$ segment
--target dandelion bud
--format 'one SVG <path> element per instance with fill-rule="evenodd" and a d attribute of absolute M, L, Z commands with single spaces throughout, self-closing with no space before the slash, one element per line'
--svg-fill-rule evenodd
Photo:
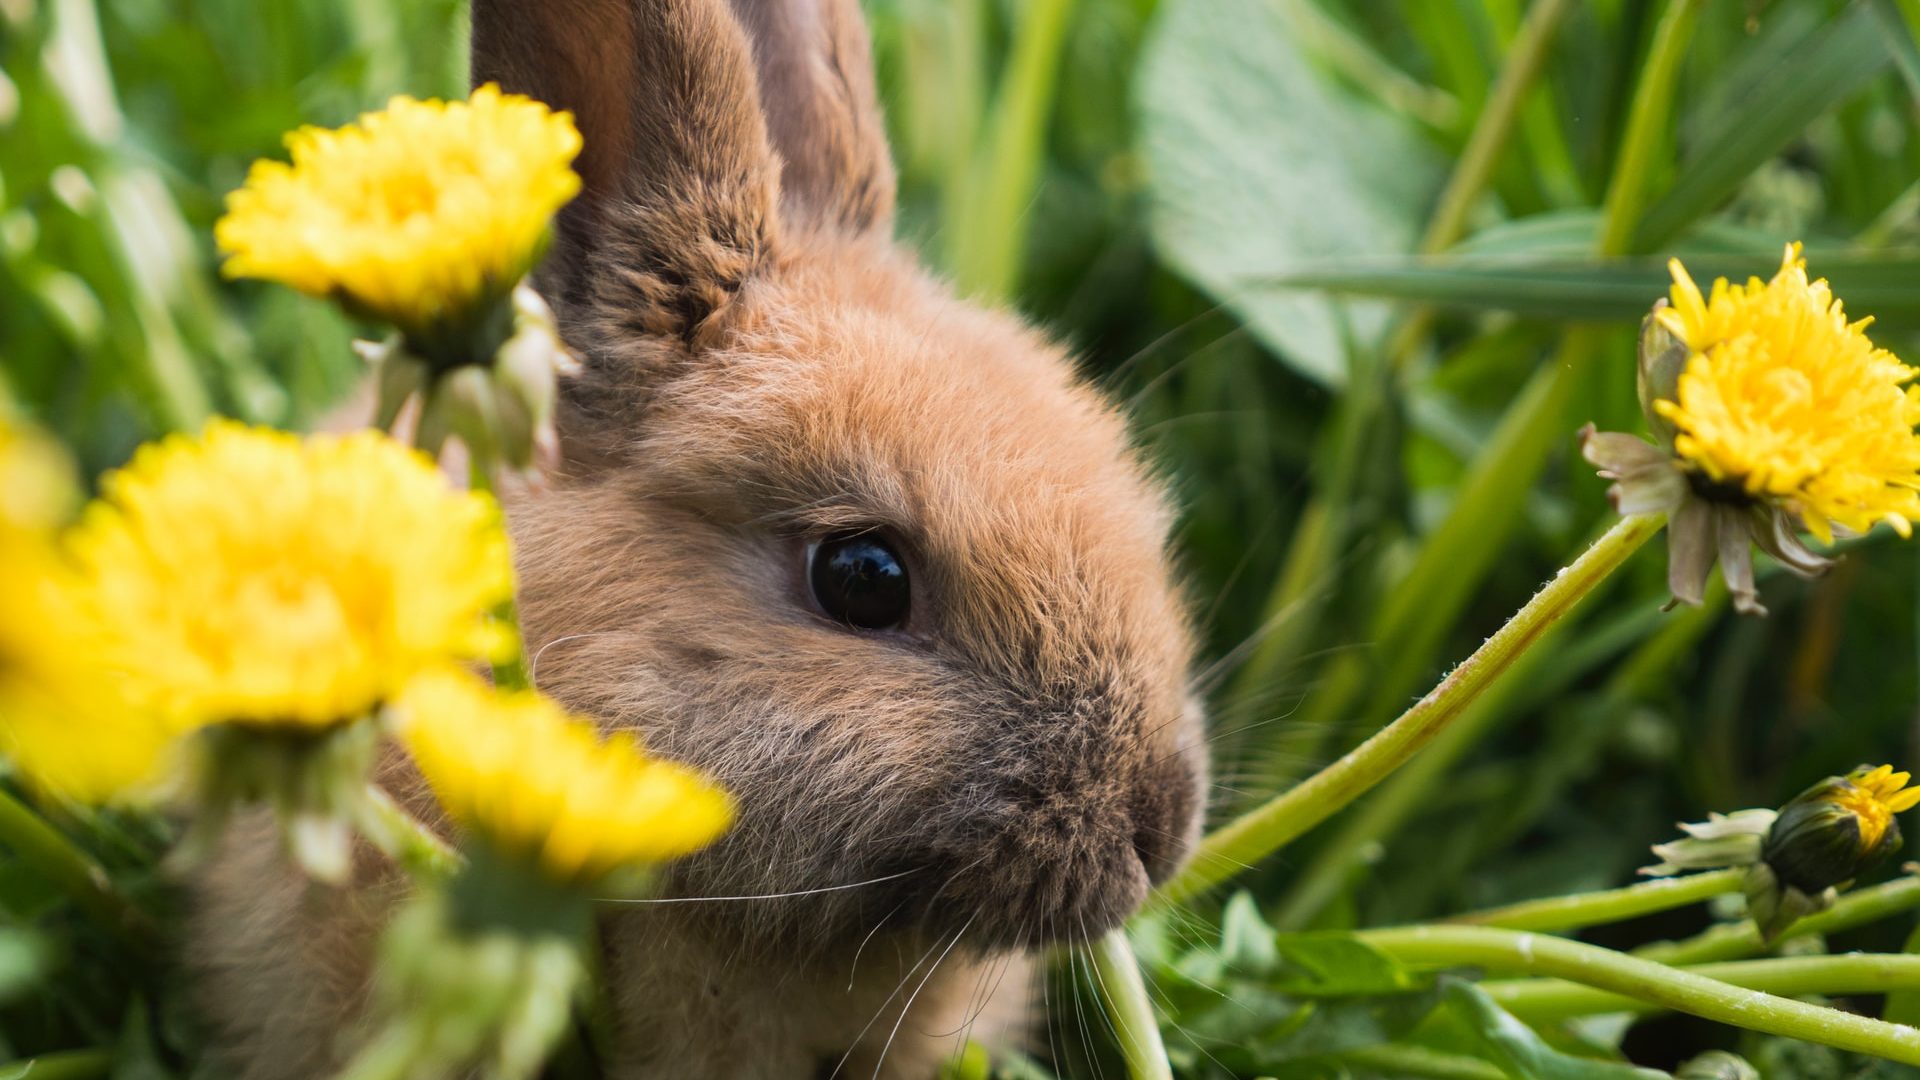
<path fill-rule="evenodd" d="M 1831 777 L 1805 790 L 1778 811 L 1759 809 L 1710 815 L 1708 822 L 1680 825 L 1685 837 L 1652 848 L 1660 863 L 1641 869 L 1643 874 L 1662 876 L 1697 870 L 1748 867 L 1744 888 L 1750 914 L 1766 940 L 1772 940 L 1800 918 L 1826 909 L 1836 901 L 1839 890 L 1901 847 L 1901 834 L 1894 815 L 1920 803 L 1920 788 L 1905 788 L 1909 775 L 1884 765 L 1874 769 L 1863 767 L 1844 777 Z"/>
<path fill-rule="evenodd" d="M 1811 894 L 1849 882 L 1899 849 L 1903 841 L 1895 815 L 1920 802 L 1920 788 L 1902 790 L 1910 774 L 1893 772 L 1890 765 L 1873 769 L 1860 768 L 1846 777 L 1831 777 L 1807 789 L 1781 809 L 1764 842 L 1761 857 L 1784 885 Z"/>
<path fill-rule="evenodd" d="M 1671 306 L 1662 297 L 1642 321 L 1638 344 L 1637 384 L 1639 401 L 1651 432 L 1659 443 L 1670 452 L 1676 432 L 1674 426 L 1656 407 L 1657 401 L 1671 401 L 1676 397 L 1679 380 L 1689 355 L 1686 345 L 1659 316 Z"/>

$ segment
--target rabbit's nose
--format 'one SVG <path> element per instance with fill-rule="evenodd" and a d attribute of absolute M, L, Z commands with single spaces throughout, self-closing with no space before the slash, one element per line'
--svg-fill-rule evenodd
<path fill-rule="evenodd" d="M 1199 827 L 1198 814 L 1201 781 L 1194 767 L 1184 760 L 1173 760 L 1149 770 L 1136 785 L 1130 812 L 1133 828 L 1132 845 L 1152 885 L 1157 886 L 1173 874 L 1190 850 Z"/>

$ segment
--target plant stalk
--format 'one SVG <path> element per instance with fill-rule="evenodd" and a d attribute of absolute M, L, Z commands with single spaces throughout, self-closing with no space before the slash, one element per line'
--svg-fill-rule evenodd
<path fill-rule="evenodd" d="M 1394 1077 L 1421 1078 L 1425 1080 L 1509 1080 L 1509 1074 L 1500 1068 L 1482 1060 L 1439 1052 L 1418 1046 L 1389 1044 L 1360 1049 L 1342 1055 L 1340 1061 Z"/>
<path fill-rule="evenodd" d="M 1760 1032 L 1799 1039 L 1912 1064 L 1920 1064 L 1920 1031 L 1735 985 L 1692 970 L 1671 967 L 1615 951 L 1548 935 L 1484 927 L 1452 926 L 1423 926 L 1360 931 L 1356 938 L 1406 964 L 1439 967 L 1466 965 L 1515 970 L 1574 982 L 1645 1003 Z"/>
<path fill-rule="evenodd" d="M 1207 836 L 1185 870 L 1160 889 L 1157 898 L 1162 904 L 1186 900 L 1268 856 L 1368 791 L 1436 737 L 1508 669 L 1520 655 L 1660 529 L 1663 519 L 1656 514 L 1623 518 L 1580 557 L 1563 570 L 1429 694 L 1350 753 L 1297 786 Z"/>
<path fill-rule="evenodd" d="M 1157 1019 L 1136 958 L 1122 928 L 1110 932 L 1090 947 L 1094 970 L 1106 1001 L 1106 1013 L 1111 1018 L 1130 1080 L 1172 1080 L 1172 1074 L 1161 1037 Z"/>
<path fill-rule="evenodd" d="M 522 633 L 517 612 L 517 600 L 515 595 L 510 595 L 495 611 L 496 618 L 509 629 L 511 636 L 511 653 L 492 664 L 494 686 L 504 690 L 525 690 L 533 687 Z M 472 490 L 484 492 L 498 501 L 498 492 L 491 471 L 480 464 L 469 450 L 469 485 Z"/>
<path fill-rule="evenodd" d="M 0 788 L 0 843 L 65 893 L 84 911 L 116 936 L 145 954 L 153 940 L 149 920 L 117 891 L 103 868 L 50 823 L 10 792 Z"/>
<path fill-rule="evenodd" d="M 1451 923 L 1534 931 L 1565 931 L 1616 922 L 1687 905 L 1741 889 L 1747 871 L 1741 869 L 1727 869 L 1676 877 L 1660 878 L 1617 889 L 1529 901 L 1456 916 L 1445 920 Z"/>
<path fill-rule="evenodd" d="M 1721 962 L 1678 969 L 1748 990 L 1786 997 L 1810 995 L 1879 994 L 1890 991 L 1920 989 L 1920 956 L 1858 953 Z M 1534 1023 L 1602 1013 L 1656 1011 L 1662 1007 L 1633 996 L 1626 996 L 1559 979 L 1491 981 L 1481 985 L 1495 1001 L 1517 1015 Z"/>
<path fill-rule="evenodd" d="M 1467 212 L 1483 193 L 1512 134 L 1518 110 L 1538 77 L 1555 33 L 1571 6 L 1571 0 L 1538 0 L 1509 51 L 1487 105 L 1476 120 L 1465 149 L 1445 185 L 1418 247 L 1422 254 L 1436 254 L 1451 246 L 1464 232 Z M 1329 510 L 1344 505 L 1352 495 L 1352 469 L 1338 467 L 1364 452 L 1365 442 L 1342 434 L 1336 466 L 1329 474 L 1327 485 L 1309 502 L 1265 610 L 1267 619 L 1317 605 L 1317 593 L 1341 546 L 1344 517 Z M 1310 618 L 1289 618 L 1288 625 L 1264 639 L 1235 679 L 1228 700 L 1243 701 L 1269 687 L 1298 653 L 1301 635 L 1298 628 L 1314 621 Z M 1383 377 L 1401 368 L 1430 323 L 1431 309 L 1423 308 L 1411 314 L 1383 351 L 1389 359 L 1379 387 L 1350 387 L 1349 394 L 1364 392 L 1368 399 L 1342 416 L 1354 433 L 1368 431 L 1390 394 Z M 1309 727 L 1305 743 L 1283 750 L 1281 758 L 1305 759 L 1328 729 L 1323 723 L 1317 731 Z"/>
<path fill-rule="evenodd" d="M 1674 942 L 1659 942 L 1632 950 L 1636 956 L 1671 965 L 1691 965 L 1758 955 L 1784 940 L 1842 931 L 1920 907 L 1920 878 L 1911 876 L 1846 893 L 1830 908 L 1792 923 L 1772 945 L 1763 941 L 1751 919 L 1717 925 L 1690 938 Z"/>

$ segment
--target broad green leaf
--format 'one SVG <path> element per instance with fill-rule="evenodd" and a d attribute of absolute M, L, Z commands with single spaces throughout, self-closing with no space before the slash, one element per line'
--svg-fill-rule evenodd
<path fill-rule="evenodd" d="M 1320 259 L 1410 251 L 1440 174 L 1437 155 L 1404 120 L 1346 93 L 1315 69 L 1299 51 L 1281 7 L 1266 0 L 1172 0 L 1164 5 L 1145 49 L 1138 86 L 1141 149 L 1149 175 L 1152 234 L 1163 256 L 1174 268 L 1248 322 L 1262 342 L 1303 373 L 1326 384 L 1339 384 L 1345 377 L 1346 338 L 1365 349 L 1378 341 L 1389 313 L 1380 305 L 1353 305 L 1344 315 L 1326 295 L 1265 289 L 1261 282 L 1277 272 L 1306 267 Z"/>
<path fill-rule="evenodd" d="M 1271 984 L 1283 992 L 1301 996 L 1341 996 L 1397 993 L 1417 988 L 1421 983 L 1392 959 L 1346 933 L 1328 931 L 1287 933 L 1274 939 L 1285 965 Z"/>
<path fill-rule="evenodd" d="M 1573 1056 L 1554 1049 L 1530 1028 L 1494 1003 L 1480 987 L 1462 980 L 1447 979 L 1441 992 L 1443 1005 L 1453 1017 L 1463 1022 L 1477 1037 L 1487 1060 L 1503 1069 L 1516 1080 L 1666 1080 L 1666 1073 L 1620 1063 Z"/>
<path fill-rule="evenodd" d="M 1252 895 L 1240 890 L 1229 900 L 1222 912 L 1221 954 L 1225 962 L 1237 972 L 1250 976 L 1265 976 L 1279 963 L 1281 954 L 1275 943 L 1275 930 L 1263 918 Z"/>

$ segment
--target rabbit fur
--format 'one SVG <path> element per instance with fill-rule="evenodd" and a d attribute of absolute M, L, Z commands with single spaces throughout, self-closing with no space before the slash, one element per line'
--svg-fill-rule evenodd
<path fill-rule="evenodd" d="M 966 1036 L 1017 1041 L 1035 1031 L 1033 954 L 1051 943 L 1083 941 L 1118 925 L 1181 860 L 1198 829 L 1205 772 L 1200 708 L 1188 690 L 1193 640 L 1168 549 L 1170 503 L 1131 445 L 1124 417 L 1079 378 L 1065 350 L 1012 315 L 963 301 L 891 240 L 894 179 L 856 0 L 473 0 L 473 76 L 571 111 L 583 133 L 582 193 L 563 213 L 540 282 L 584 368 L 562 390 L 559 464 L 548 484 L 510 499 L 524 626 L 542 689 L 609 728 L 637 728 L 652 751 L 700 766 L 737 794 L 741 816 L 722 842 L 670 870 L 661 902 L 607 906 L 599 927 L 618 1078 L 930 1077 Z M 306 884 L 286 869 L 263 822 L 238 827 L 200 881 L 191 960 L 233 1070 L 256 1079 L 322 1075 L 353 1042 L 379 927 L 404 884 L 371 854 L 345 890 Z M 894 630 L 859 631 L 826 618 L 809 596 L 805 564 L 811 541 L 855 529 L 889 536 L 912 571 L 910 613 Z M 389 763 L 392 790 L 425 816 L 432 808 L 402 763 Z"/>

